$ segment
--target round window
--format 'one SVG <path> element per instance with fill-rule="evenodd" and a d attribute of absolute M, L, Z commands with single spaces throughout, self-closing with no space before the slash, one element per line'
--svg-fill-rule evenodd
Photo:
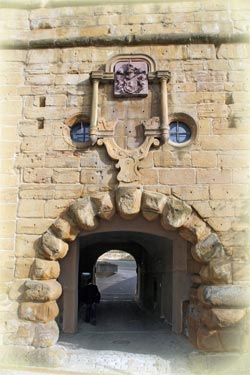
<path fill-rule="evenodd" d="M 183 122 L 178 121 L 174 121 L 170 123 L 169 138 L 171 142 L 179 144 L 189 141 L 192 135 L 192 134 L 191 130 L 189 126 Z"/>
<path fill-rule="evenodd" d="M 86 142 L 90 142 L 90 131 L 89 123 L 83 122 L 85 121 L 82 121 L 78 122 L 71 127 L 70 134 L 72 141 L 81 143 Z"/>

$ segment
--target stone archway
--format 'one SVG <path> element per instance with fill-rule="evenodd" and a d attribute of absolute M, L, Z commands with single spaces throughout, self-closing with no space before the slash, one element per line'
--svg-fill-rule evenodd
<path fill-rule="evenodd" d="M 114 192 L 100 192 L 77 200 L 64 211 L 40 238 L 37 248 L 37 255 L 32 268 L 30 280 L 25 281 L 19 307 L 20 326 L 26 321 L 32 321 L 32 328 L 26 344 L 39 348 L 48 348 L 57 342 L 59 333 L 55 319 L 58 313 L 58 307 L 56 301 L 61 293 L 61 286 L 56 280 L 60 273 L 60 269 L 58 260 L 66 256 L 69 247 L 68 243 L 74 241 L 81 231 L 93 231 L 98 225 L 99 219 L 110 221 L 116 212 L 124 219 L 129 220 L 140 214 L 149 222 L 160 218 L 161 224 L 165 230 L 175 230 L 183 238 L 192 244 L 192 255 L 195 260 L 202 264 L 200 274 L 195 276 L 194 283 L 197 287 L 191 288 L 190 297 L 191 305 L 188 316 L 190 339 L 197 348 L 209 351 L 233 351 L 242 350 L 244 329 L 238 330 L 236 326 L 243 324 L 246 311 L 244 307 L 246 303 L 245 287 L 232 285 L 232 279 L 230 275 L 231 263 L 218 237 L 206 223 L 201 219 L 191 207 L 181 200 L 175 197 L 134 187 L 120 187 Z"/>

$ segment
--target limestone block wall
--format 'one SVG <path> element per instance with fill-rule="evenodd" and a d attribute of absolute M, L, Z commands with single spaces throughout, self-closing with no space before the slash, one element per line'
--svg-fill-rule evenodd
<path fill-rule="evenodd" d="M 115 162 L 110 159 L 104 147 L 95 146 L 80 150 L 73 146 L 67 136 L 69 129 L 67 122 L 80 113 L 90 120 L 92 89 L 88 73 L 102 69 L 109 59 L 120 54 L 147 54 L 155 60 L 158 69 L 171 71 L 171 77 L 168 88 L 169 114 L 184 113 L 193 118 L 197 127 L 197 135 L 191 144 L 185 147 L 175 147 L 168 143 L 152 149 L 140 165 L 141 180 L 140 185 L 143 189 L 174 196 L 187 203 L 208 225 L 219 237 L 227 256 L 226 262 L 206 268 L 201 276 L 205 284 L 223 285 L 227 284 L 248 285 L 250 270 L 249 247 L 249 140 L 249 89 L 250 47 L 247 37 L 249 27 L 250 7 L 247 1 L 205 1 L 178 1 L 146 3 L 121 3 L 104 5 L 99 2 L 85 6 L 83 2 L 75 2 L 75 6 L 67 6 L 63 1 L 27 4 L 23 1 L 21 9 L 15 1 L 2 1 L 1 18 L 1 93 L 1 174 L 1 279 L 0 344 L 8 342 L 7 336 L 14 333 L 20 338 L 18 307 L 19 290 L 30 277 L 31 268 L 35 261 L 37 240 L 75 200 L 98 192 L 113 191 L 117 186 Z M 159 94 L 158 88 L 154 86 L 155 101 L 145 109 L 148 116 L 160 115 Z M 109 102 L 102 96 L 98 113 L 102 116 L 107 111 L 120 111 L 116 101 Z M 130 111 L 130 115 L 136 117 L 143 109 L 138 101 Z M 23 335 L 31 326 L 23 328 Z M 52 314 L 56 314 L 56 309 L 53 305 Z"/>

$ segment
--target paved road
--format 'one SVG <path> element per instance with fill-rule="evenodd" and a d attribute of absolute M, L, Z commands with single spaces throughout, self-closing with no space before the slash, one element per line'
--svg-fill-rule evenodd
<path fill-rule="evenodd" d="M 131 300 L 135 299 L 137 278 L 136 269 L 136 263 L 133 261 L 108 261 L 111 263 L 118 265 L 118 272 L 111 276 L 107 277 L 98 277 L 96 281 L 97 284 L 102 296 L 102 301 L 113 300 Z"/>

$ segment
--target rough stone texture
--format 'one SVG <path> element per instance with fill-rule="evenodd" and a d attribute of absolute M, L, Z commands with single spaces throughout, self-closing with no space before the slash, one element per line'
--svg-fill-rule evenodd
<path fill-rule="evenodd" d="M 243 281 L 249 281 L 250 269 L 250 262 L 236 262 L 236 261 L 232 263 L 232 274 L 233 282 L 235 283 Z"/>
<path fill-rule="evenodd" d="M 232 264 L 230 260 L 224 259 L 212 259 L 210 263 L 207 265 L 202 267 L 200 274 L 201 279 L 203 284 L 231 284 L 232 282 Z"/>
<path fill-rule="evenodd" d="M 42 280 L 57 279 L 60 273 L 60 266 L 59 262 L 55 261 L 44 260 L 42 259 L 36 258 L 32 266 L 31 275 L 32 280 L 33 279 Z"/>
<path fill-rule="evenodd" d="M 163 211 L 164 207 L 166 203 L 167 199 L 165 195 L 160 193 L 147 191 L 144 191 L 142 197 L 142 213 L 145 218 L 149 221 L 155 220 Z"/>
<path fill-rule="evenodd" d="M 94 205 L 92 203 L 89 197 L 85 197 L 87 198 L 78 199 L 74 204 L 69 207 L 69 214 L 77 225 L 83 230 L 91 230 L 95 229 L 98 223 L 97 221 L 96 214 L 96 209 Z"/>
<path fill-rule="evenodd" d="M 55 280 L 37 281 L 33 280 L 35 281 L 29 280 L 31 281 L 26 281 L 25 284 L 26 289 L 23 296 L 24 300 L 28 301 L 37 302 L 44 302 L 56 300 L 58 298 L 59 298 L 62 292 L 62 288 L 60 284 Z"/>
<path fill-rule="evenodd" d="M 23 294 L 25 290 L 25 280 L 15 280 L 12 284 L 9 290 L 9 294 L 8 292 L 9 297 L 11 300 L 15 300 L 19 301 L 22 297 Z"/>
<path fill-rule="evenodd" d="M 55 319 L 57 316 L 59 312 L 58 306 L 56 302 L 52 301 L 52 302 L 41 303 L 25 302 L 21 303 L 19 309 L 19 316 L 21 319 L 28 320 L 36 322 L 42 322 L 46 323 Z"/>
<path fill-rule="evenodd" d="M 171 226 L 175 228 L 179 228 L 180 227 L 188 220 L 191 215 L 192 211 L 192 208 L 181 200 L 173 197 L 168 197 L 162 215 L 162 223 L 163 227 L 166 224 Z"/>
<path fill-rule="evenodd" d="M 238 308 L 246 307 L 250 305 L 250 286 L 226 285 L 224 286 L 203 286 L 199 287 L 198 292 L 198 297 L 200 301 L 206 304 L 217 306 L 233 307 Z"/>
<path fill-rule="evenodd" d="M 215 233 L 212 233 L 205 239 L 192 248 L 192 254 L 195 259 L 200 262 L 208 262 L 215 258 L 223 257 L 224 255 L 224 250 L 220 241 Z"/>
<path fill-rule="evenodd" d="M 211 330 L 221 328 L 225 328 L 236 324 L 240 322 L 244 318 L 246 311 L 243 309 L 218 309 L 215 308 L 211 309 L 203 310 L 201 317 L 201 321 L 205 326 L 206 324 L 207 328 Z"/>
<path fill-rule="evenodd" d="M 91 201 L 93 202 L 95 206 L 97 211 L 97 215 L 102 219 L 109 220 L 111 220 L 113 216 L 115 213 L 115 201 L 114 196 L 115 195 L 108 192 L 100 193 L 102 192 L 94 194 L 91 196 Z"/>
<path fill-rule="evenodd" d="M 121 217 L 127 219 L 131 219 L 135 217 L 135 216 L 139 214 L 141 207 L 141 202 L 142 192 L 140 188 L 126 187 L 120 187 L 116 192 L 116 202 L 118 211 Z"/>
<path fill-rule="evenodd" d="M 41 238 L 41 242 L 38 251 L 40 256 L 41 256 L 47 259 L 54 260 L 62 258 L 67 254 L 68 248 L 68 244 L 56 237 L 49 231 L 47 231 Z"/>
<path fill-rule="evenodd" d="M 17 329 L 16 332 L 10 335 L 5 339 L 5 343 L 9 345 L 11 344 L 18 345 L 22 345 L 26 346 L 28 345 L 32 345 L 33 340 L 35 332 L 36 325 L 34 323 L 30 322 L 23 322 L 19 324 Z"/>
<path fill-rule="evenodd" d="M 34 366 L 59 367 L 67 361 L 68 354 L 64 347 L 58 346 L 60 345 L 57 345 L 46 348 L 37 348 L 36 350 L 32 351 L 29 352 L 28 357 L 29 364 Z"/>
<path fill-rule="evenodd" d="M 246 332 L 234 329 L 214 330 L 209 330 L 205 328 L 199 328 L 197 334 L 197 342 L 199 349 L 207 351 L 216 352 L 232 352 L 237 351 L 241 352 L 246 350 Z"/>
<path fill-rule="evenodd" d="M 56 322 L 55 321 L 51 321 L 51 322 L 43 324 L 36 324 L 33 341 L 32 340 L 32 344 L 34 347 L 38 347 L 43 348 L 53 346 L 57 342 L 59 335 L 59 329 Z"/>
<path fill-rule="evenodd" d="M 201 220 L 197 215 L 193 213 L 181 227 L 179 231 L 180 236 L 189 241 L 195 244 L 204 238 L 208 237 L 211 231 L 204 221 Z"/>
<path fill-rule="evenodd" d="M 50 229 L 54 232 L 57 237 L 65 241 L 72 241 L 76 238 L 80 231 L 77 225 L 75 225 L 70 217 L 66 214 L 65 214 L 60 217 L 51 225 Z"/>

